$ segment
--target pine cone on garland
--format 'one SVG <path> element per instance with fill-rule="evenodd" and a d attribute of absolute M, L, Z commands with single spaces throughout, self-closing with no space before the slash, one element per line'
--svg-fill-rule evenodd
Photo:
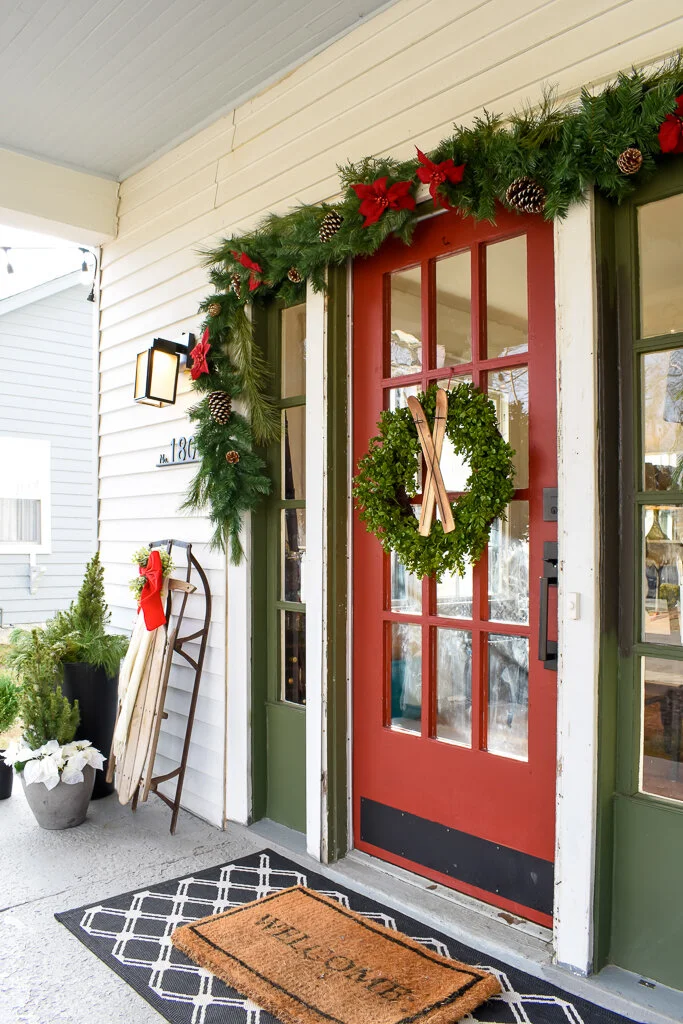
<path fill-rule="evenodd" d="M 239 274 L 236 273 L 231 276 L 230 281 L 232 290 L 239 297 L 241 290 L 241 279 Z"/>
<path fill-rule="evenodd" d="M 296 267 L 291 267 L 287 274 L 289 281 L 296 284 L 301 283 L 302 277 L 300 273 Z"/>
<path fill-rule="evenodd" d="M 215 302 L 209 305 L 207 312 L 210 317 L 215 318 L 219 316 L 221 312 L 221 307 L 219 303 Z"/>
<path fill-rule="evenodd" d="M 339 230 L 343 222 L 343 218 L 336 210 L 331 210 L 326 214 L 321 223 L 319 229 L 319 238 L 322 243 L 328 242 Z"/>
<path fill-rule="evenodd" d="M 639 148 L 635 147 L 628 147 L 617 157 L 616 161 L 618 169 L 625 175 L 631 175 L 635 174 L 641 169 L 643 162 L 643 155 Z"/>
<path fill-rule="evenodd" d="M 231 450 L 227 452 L 225 457 L 227 462 L 233 465 L 238 463 L 240 461 L 240 457 L 238 452 L 234 450 Z"/>
<path fill-rule="evenodd" d="M 207 398 L 207 402 L 211 416 L 218 424 L 223 425 L 227 423 L 231 413 L 231 397 L 227 392 L 221 391 L 214 391 L 209 394 Z"/>
<path fill-rule="evenodd" d="M 524 176 L 514 180 L 509 186 L 505 194 L 506 202 L 514 209 L 520 212 L 532 214 L 538 214 L 543 212 L 547 196 L 544 188 L 530 177 Z"/>

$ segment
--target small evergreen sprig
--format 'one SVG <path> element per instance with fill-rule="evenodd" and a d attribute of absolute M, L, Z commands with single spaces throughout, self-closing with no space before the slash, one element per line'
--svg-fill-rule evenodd
<path fill-rule="evenodd" d="M 163 577 L 166 578 L 174 571 L 175 567 L 171 554 L 163 548 L 158 549 L 162 566 Z M 143 589 L 147 581 L 147 577 L 143 574 L 131 579 L 129 583 L 129 588 L 135 597 L 136 601 L 140 601 Z M 132 562 L 142 568 L 146 566 L 149 559 L 151 549 L 148 547 L 142 547 L 133 553 Z"/>

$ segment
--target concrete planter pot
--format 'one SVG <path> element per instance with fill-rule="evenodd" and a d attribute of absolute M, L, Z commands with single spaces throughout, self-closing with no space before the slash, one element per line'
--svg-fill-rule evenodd
<path fill-rule="evenodd" d="M 5 764 L 2 758 L 4 751 L 0 751 L 0 800 L 6 799 L 11 796 L 13 784 L 13 767 Z"/>
<path fill-rule="evenodd" d="M 95 769 L 88 764 L 83 768 L 84 781 L 70 786 L 61 782 L 49 791 L 41 781 L 27 785 L 22 771 L 20 776 L 26 799 L 40 827 L 49 830 L 60 830 L 78 826 L 85 820 L 95 780 Z"/>

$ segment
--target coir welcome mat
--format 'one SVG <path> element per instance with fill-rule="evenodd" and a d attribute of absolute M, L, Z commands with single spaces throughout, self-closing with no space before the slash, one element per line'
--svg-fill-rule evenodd
<path fill-rule="evenodd" d="M 277 1024 L 276 1017 L 190 959 L 172 944 L 171 936 L 178 927 L 260 899 L 293 886 L 306 886 L 372 922 L 409 937 L 425 949 L 488 971 L 499 980 L 502 991 L 471 1012 L 467 1020 L 487 1024 L 627 1024 L 625 1019 L 474 950 L 421 923 L 346 888 L 268 849 L 235 861 L 132 891 L 56 915 L 60 922 L 172 1024 Z"/>
<path fill-rule="evenodd" d="M 370 1024 L 452 1024 L 502 989 L 495 976 L 445 957 L 396 932 L 348 910 L 337 901 L 304 887 L 293 887 L 178 929 L 172 935 L 173 944 L 195 961 L 267 1009 L 286 1024 Z"/>

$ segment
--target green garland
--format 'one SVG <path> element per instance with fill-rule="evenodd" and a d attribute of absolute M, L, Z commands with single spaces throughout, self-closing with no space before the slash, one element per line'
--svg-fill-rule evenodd
<path fill-rule="evenodd" d="M 435 520 L 427 537 L 421 537 L 409 498 L 416 494 L 421 449 L 416 428 L 410 410 L 406 408 L 382 412 L 378 423 L 379 433 L 370 440 L 368 451 L 359 461 L 353 490 L 360 516 L 369 531 L 378 538 L 387 553 L 394 551 L 405 568 L 420 578 L 433 575 L 439 581 L 446 572 L 464 574 L 467 562 L 475 564 L 488 542 L 492 521 L 505 516 L 505 510 L 514 493 L 513 449 L 499 434 L 494 403 L 470 383 L 461 383 L 448 392 L 448 415 L 446 434 L 455 449 L 469 464 L 471 470 L 466 491 L 451 504 L 456 529 L 444 534 L 441 521 Z M 434 424 L 437 385 L 433 384 L 419 398 L 431 431 Z"/>
<path fill-rule="evenodd" d="M 204 401 L 189 412 L 197 424 L 195 438 L 201 465 L 182 508 L 198 512 L 207 507 L 214 526 L 213 544 L 224 548 L 230 540 L 233 561 L 239 561 L 242 551 L 239 537 L 242 514 L 253 509 L 270 487 L 263 461 L 253 448 L 276 439 L 280 422 L 268 394 L 268 373 L 244 311 L 245 304 L 266 305 L 276 296 L 287 304 L 304 301 L 306 279 L 317 290 L 324 289 L 327 267 L 376 252 L 390 234 L 409 244 L 418 219 L 414 201 L 418 178 L 424 180 L 425 160 L 398 161 L 384 156 L 341 167 L 342 195 L 337 203 L 302 206 L 283 216 L 271 215 L 251 232 L 230 237 L 203 255 L 214 290 L 203 303 L 205 337 L 211 342 L 208 369 L 194 384 L 199 392 L 223 390 L 233 398 L 241 395 L 251 422 L 233 411 L 226 425 L 217 424 Z M 675 132 L 683 121 L 676 101 L 683 88 L 683 61 L 680 53 L 654 71 L 632 70 L 595 94 L 584 88 L 576 103 L 558 107 L 549 93 L 538 110 L 526 109 L 504 120 L 487 112 L 468 127 L 459 126 L 429 154 L 429 167 L 447 162 L 460 173 L 433 181 L 433 199 L 458 209 L 462 214 L 494 221 L 498 204 L 506 202 L 512 182 L 529 179 L 542 197 L 543 214 L 547 220 L 562 216 L 593 187 L 618 203 L 654 174 L 661 162 L 672 159 L 660 150 L 660 128 L 666 120 Z M 354 186 L 375 186 L 384 179 L 385 190 L 398 184 L 404 199 L 393 209 L 390 204 L 372 224 Z M 620 170 L 619 155 L 634 148 L 643 164 L 637 169 Z M 227 463 L 224 455 L 230 448 L 239 454 L 239 463 Z M 324 220 L 334 215 L 334 230 L 325 232 Z"/>

